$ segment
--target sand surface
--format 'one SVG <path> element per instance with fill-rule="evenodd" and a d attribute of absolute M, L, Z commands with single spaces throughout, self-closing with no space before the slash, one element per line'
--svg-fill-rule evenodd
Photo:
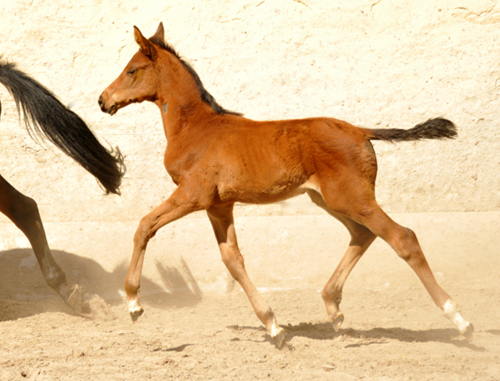
<path fill-rule="evenodd" d="M 472 344 L 459 336 L 449 321 L 443 317 L 411 271 L 378 271 L 368 276 L 353 276 L 346 285 L 342 307 L 346 319 L 339 333 L 335 334 L 328 321 L 317 289 L 276 290 L 265 292 L 263 296 L 276 313 L 278 321 L 288 332 L 288 342 L 281 351 L 275 348 L 255 315 L 245 295 L 236 288 L 227 295 L 193 292 L 189 288 L 170 294 L 149 295 L 143 298 L 146 311 L 136 324 L 132 324 L 124 302 L 119 299 L 105 303 L 94 299 L 92 318 L 76 316 L 45 286 L 38 270 L 25 267 L 21 274 L 2 272 L 0 284 L 0 380 L 144 380 L 148 379 L 209 380 L 361 380 L 500 380 L 500 304 L 494 302 L 500 293 L 497 270 L 499 259 L 488 261 L 479 261 L 463 272 L 453 271 L 437 272 L 436 276 L 442 285 L 461 305 L 465 317 L 474 323 L 476 330 Z M 30 253 L 25 252 L 4 256 L 11 261 L 28 261 Z M 452 267 L 453 254 L 443 254 L 442 260 Z"/>

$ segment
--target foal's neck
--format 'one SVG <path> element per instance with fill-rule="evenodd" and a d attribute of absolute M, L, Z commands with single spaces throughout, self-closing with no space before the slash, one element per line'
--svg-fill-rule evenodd
<path fill-rule="evenodd" d="M 213 113 L 211 107 L 202 101 L 199 89 L 193 77 L 179 59 L 169 52 L 162 52 L 158 57 L 157 69 L 159 72 L 159 86 L 157 96 L 154 102 L 160 109 L 165 132 L 167 139 L 173 136 L 189 126 L 194 124 L 193 120 L 196 119 L 202 120 L 204 115 L 208 113 Z"/>

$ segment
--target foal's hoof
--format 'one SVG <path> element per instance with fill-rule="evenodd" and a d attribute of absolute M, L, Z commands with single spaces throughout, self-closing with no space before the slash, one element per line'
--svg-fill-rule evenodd
<path fill-rule="evenodd" d="M 133 323 L 135 323 L 138 319 L 143 313 L 144 311 L 142 307 L 139 309 L 134 311 L 130 311 L 130 315 Z"/>
<path fill-rule="evenodd" d="M 468 342 L 472 342 L 473 340 L 474 327 L 472 323 L 469 323 L 466 328 L 466 329 L 462 334 L 467 340 Z"/>
<path fill-rule="evenodd" d="M 274 320 L 269 333 L 277 348 L 280 349 L 282 348 L 286 341 L 286 331 L 281 327 L 277 324 L 276 320 Z"/>
<path fill-rule="evenodd" d="M 281 349 L 286 342 L 286 339 L 287 335 L 285 330 L 284 329 L 280 329 L 282 330 L 274 336 L 272 338 L 274 342 L 276 347 L 279 349 Z"/>
<path fill-rule="evenodd" d="M 142 307 L 138 310 L 129 312 L 133 323 L 135 323 L 138 319 L 143 313 L 144 311 Z"/>
<path fill-rule="evenodd" d="M 338 313 L 338 314 L 332 321 L 333 328 L 335 332 L 338 332 L 344 320 L 344 316 L 343 313 Z"/>

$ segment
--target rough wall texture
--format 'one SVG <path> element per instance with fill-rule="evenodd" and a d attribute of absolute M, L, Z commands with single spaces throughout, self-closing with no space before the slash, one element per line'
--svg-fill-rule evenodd
<path fill-rule="evenodd" d="M 87 121 L 102 140 L 119 147 L 126 156 L 128 170 L 120 197 L 104 196 L 93 178 L 52 147 L 41 147 L 32 141 L 21 125 L 11 96 L 1 87 L 0 96 L 4 109 L 0 126 L 0 173 L 19 189 L 37 200 L 53 247 L 91 257 L 110 270 L 129 257 L 132 234 L 139 219 L 175 189 L 161 163 L 166 143 L 156 106 L 149 104 L 131 105 L 112 117 L 101 113 L 96 103 L 100 93 L 120 72 L 137 48 L 132 37 L 132 25 L 137 25 L 146 36 L 153 34 L 160 20 L 164 22 L 167 40 L 193 65 L 209 91 L 226 108 L 242 112 L 248 117 L 258 120 L 318 116 L 332 116 L 360 126 L 408 128 L 431 117 L 442 116 L 454 121 L 460 130 L 456 141 L 389 144 L 375 142 L 379 165 L 377 192 L 379 203 L 390 213 L 450 213 L 447 225 L 466 212 L 484 212 L 493 223 L 500 212 L 500 162 L 499 97 L 500 61 L 499 38 L 500 5 L 488 0 L 400 1 L 259 0 L 255 1 L 142 1 L 4 0 L 0 2 L 0 54 L 53 90 L 62 100 Z M 274 238 L 268 228 L 257 234 L 257 229 L 264 224 L 280 224 L 280 234 L 294 235 L 313 228 L 310 219 L 328 219 L 304 197 L 269 206 L 238 206 L 237 215 L 245 218 L 243 234 L 250 234 L 248 251 L 263 248 Z M 190 257 L 188 251 L 210 252 L 210 261 L 217 261 L 217 251 L 208 225 L 200 212 L 160 234 L 158 253 L 174 247 L 180 256 Z M 0 250 L 27 244 L 2 215 Z M 325 241 L 346 241 L 341 227 L 327 225 L 324 231 L 333 232 Z M 219 275 L 208 276 L 203 271 L 224 271 L 188 263 L 211 284 Z M 283 250 L 294 255 L 293 244 L 283 235 Z M 317 243 L 314 250 L 330 251 Z M 276 221 L 275 216 L 288 216 L 292 218 Z M 190 241 L 187 249 L 179 240 Z M 292 234 L 285 229 L 297 226 Z"/>

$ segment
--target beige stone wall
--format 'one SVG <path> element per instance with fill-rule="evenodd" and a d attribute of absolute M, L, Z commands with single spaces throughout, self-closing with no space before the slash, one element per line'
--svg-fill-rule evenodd
<path fill-rule="evenodd" d="M 410 127 L 431 117 L 443 116 L 457 123 L 460 138 L 451 141 L 390 144 L 375 142 L 379 165 L 376 196 L 385 210 L 407 219 L 406 213 L 434 213 L 449 219 L 436 225 L 420 223 L 422 233 L 435 232 L 439 237 L 459 219 L 467 218 L 467 231 L 486 220 L 495 223 L 500 215 L 500 137 L 499 127 L 500 61 L 499 37 L 500 5 L 488 0 L 400 1 L 259 0 L 253 1 L 146 1 L 0 0 L 0 54 L 53 90 L 63 102 L 85 119 L 102 140 L 118 146 L 126 156 L 128 169 L 120 197 L 104 196 L 93 178 L 52 147 L 41 147 L 31 140 L 20 123 L 12 98 L 0 87 L 3 113 L 0 125 L 0 173 L 21 191 L 37 199 L 52 247 L 92 259 L 109 271 L 129 258 L 133 232 L 139 219 L 175 189 L 161 163 L 166 143 L 156 106 L 148 104 L 131 105 L 112 117 L 101 113 L 96 103 L 100 93 L 118 75 L 136 49 L 131 30 L 135 24 L 149 37 L 160 21 L 164 22 L 167 40 L 193 65 L 207 88 L 223 106 L 258 120 L 318 116 L 332 116 L 365 127 Z M 298 266 L 299 278 L 313 279 L 316 265 L 306 266 L 300 258 L 304 251 L 313 250 L 321 261 L 337 262 L 347 239 L 342 227 L 332 221 L 305 198 L 300 198 L 269 206 L 238 206 L 237 215 L 241 217 L 240 232 L 246 250 L 263 265 L 253 270 L 264 285 L 277 271 L 266 269 L 264 252 Z M 208 223 L 201 212 L 163 230 L 148 254 L 146 273 L 153 279 L 159 278 L 154 261 L 186 261 L 195 276 L 207 285 L 216 284 L 224 273 Z M 0 251 L 28 245 L 25 239 L 0 215 Z M 310 232 L 323 232 L 322 238 L 308 243 Z M 299 248 L 292 242 L 302 235 L 307 244 Z M 332 241 L 341 244 L 332 258 Z M 470 215 L 476 216 L 478 223 L 470 223 Z M 292 283 L 294 274 L 285 275 Z"/>

